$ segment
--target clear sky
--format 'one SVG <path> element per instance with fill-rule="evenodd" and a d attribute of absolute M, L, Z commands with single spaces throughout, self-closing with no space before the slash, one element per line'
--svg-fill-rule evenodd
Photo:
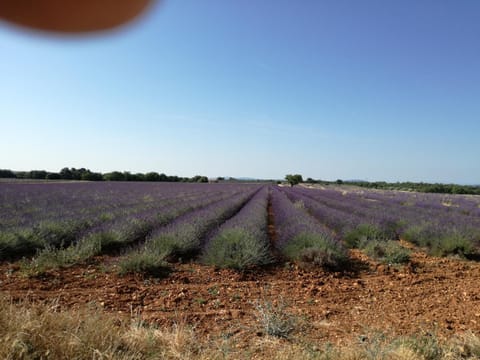
<path fill-rule="evenodd" d="M 201 0 L 166 0 L 143 19 L 119 32 L 81 38 L 65 38 L 31 34 L 0 25 L 0 167 L 16 170 L 44 169 L 57 172 L 63 167 L 85 167 L 95 171 L 127 170 L 134 172 L 156 171 L 179 176 L 196 175 L 271 178 L 283 178 L 286 173 L 298 173 L 311 178 L 480 183 L 480 1 L 476 0 Z"/>

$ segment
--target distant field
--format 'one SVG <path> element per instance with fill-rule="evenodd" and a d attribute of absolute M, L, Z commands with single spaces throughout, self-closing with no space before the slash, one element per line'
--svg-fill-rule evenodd
<path fill-rule="evenodd" d="M 108 183 L 67 182 L 41 183 L 14 182 L 2 182 L 0 189 L 0 260 L 14 260 L 25 256 L 37 258 L 37 265 L 44 267 L 50 266 L 62 266 L 84 261 L 96 255 L 111 253 L 136 256 L 131 261 L 144 261 L 147 253 L 153 263 L 152 254 L 167 261 L 182 257 L 201 261 L 224 267 L 243 268 L 285 260 L 308 261 L 337 270 L 348 263 L 345 253 L 347 247 L 368 249 L 372 243 L 381 246 L 402 239 L 424 248 L 434 255 L 455 255 L 474 259 L 478 257 L 480 242 L 480 197 L 472 196 L 427 194 L 332 187 L 321 188 L 289 187 L 249 184 Z"/>
<path fill-rule="evenodd" d="M 14 182 L 0 183 L 0 302 L 5 305 L 0 318 L 0 355 L 9 358 L 40 358 L 46 353 L 56 354 L 51 358 L 67 358 L 82 350 L 84 359 L 102 355 L 108 358 L 246 358 L 244 354 L 256 354 L 254 358 L 371 359 L 373 351 L 387 359 L 394 352 L 405 352 L 405 359 L 446 358 L 475 359 L 480 352 L 480 287 L 480 197 L 369 190 L 342 186 L 304 187 L 283 187 L 261 184 L 217 184 L 102 182 Z M 39 335 L 44 332 L 65 342 L 60 346 Z M 105 328 L 91 324 L 90 318 L 101 318 Z M 107 333 L 119 335 L 103 341 Z M 343 347 L 337 351 L 329 342 Z M 71 334 L 60 329 L 72 327 Z"/>

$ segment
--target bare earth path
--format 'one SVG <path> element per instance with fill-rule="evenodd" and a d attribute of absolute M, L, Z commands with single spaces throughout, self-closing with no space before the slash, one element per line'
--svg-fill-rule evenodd
<path fill-rule="evenodd" d="M 379 330 L 389 335 L 403 335 L 433 332 L 443 337 L 469 330 L 480 335 L 480 263 L 451 259 L 441 259 L 429 257 L 420 252 L 413 254 L 413 265 L 397 268 L 377 265 L 355 250 L 351 256 L 365 266 L 355 275 L 330 274 L 317 269 L 300 269 L 292 265 L 278 266 L 268 269 L 252 271 L 242 275 L 230 270 L 220 270 L 196 264 L 176 264 L 173 272 L 165 279 L 142 278 L 137 276 L 118 277 L 114 271 L 116 258 L 101 256 L 91 264 L 51 272 L 40 278 L 28 278 L 22 275 L 15 264 L 0 264 L 0 293 L 16 300 L 57 300 L 61 306 L 74 307 L 89 303 L 121 316 L 139 316 L 148 321 L 163 325 L 185 320 L 207 337 L 235 337 L 241 345 L 252 337 L 263 335 L 256 316 L 255 305 L 256 301 L 285 301 L 287 311 L 297 320 L 297 334 L 313 341 L 343 343 L 373 331 Z"/>

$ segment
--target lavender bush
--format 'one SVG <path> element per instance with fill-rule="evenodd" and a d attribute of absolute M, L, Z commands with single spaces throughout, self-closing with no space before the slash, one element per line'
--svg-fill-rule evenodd
<path fill-rule="evenodd" d="M 263 265 L 272 261 L 269 248 L 269 242 L 267 232 L 267 210 L 269 190 L 268 187 L 264 187 L 233 217 L 224 223 L 211 237 L 207 243 L 202 258 L 204 263 L 221 267 L 242 270 L 255 265 Z"/>
<path fill-rule="evenodd" d="M 273 189 L 271 198 L 275 224 L 277 235 L 275 246 L 285 257 L 292 260 L 310 263 L 327 269 L 340 270 L 345 266 L 348 260 L 348 256 L 345 248 L 334 236 L 329 229 L 324 226 L 311 216 L 300 206 L 295 206 L 281 190 Z"/>

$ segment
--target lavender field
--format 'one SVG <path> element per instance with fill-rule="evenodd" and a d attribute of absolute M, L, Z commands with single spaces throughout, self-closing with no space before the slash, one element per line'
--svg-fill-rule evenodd
<path fill-rule="evenodd" d="M 406 240 L 437 256 L 456 256 L 478 261 L 480 245 L 480 198 L 475 196 L 425 194 L 389 191 L 359 190 L 349 187 L 308 188 L 302 186 L 288 187 L 260 184 L 200 184 L 109 182 L 99 183 L 79 182 L 13 183 L 2 182 L 0 186 L 0 261 L 13 261 L 21 259 L 32 268 L 41 271 L 54 267 L 62 267 L 85 262 L 99 255 L 112 254 L 118 257 L 123 272 L 147 272 L 166 267 L 173 261 L 192 261 L 239 269 L 285 261 L 303 262 L 339 271 L 348 264 L 348 248 L 361 248 L 370 256 L 390 262 L 408 261 L 408 256 L 397 240 Z"/>

